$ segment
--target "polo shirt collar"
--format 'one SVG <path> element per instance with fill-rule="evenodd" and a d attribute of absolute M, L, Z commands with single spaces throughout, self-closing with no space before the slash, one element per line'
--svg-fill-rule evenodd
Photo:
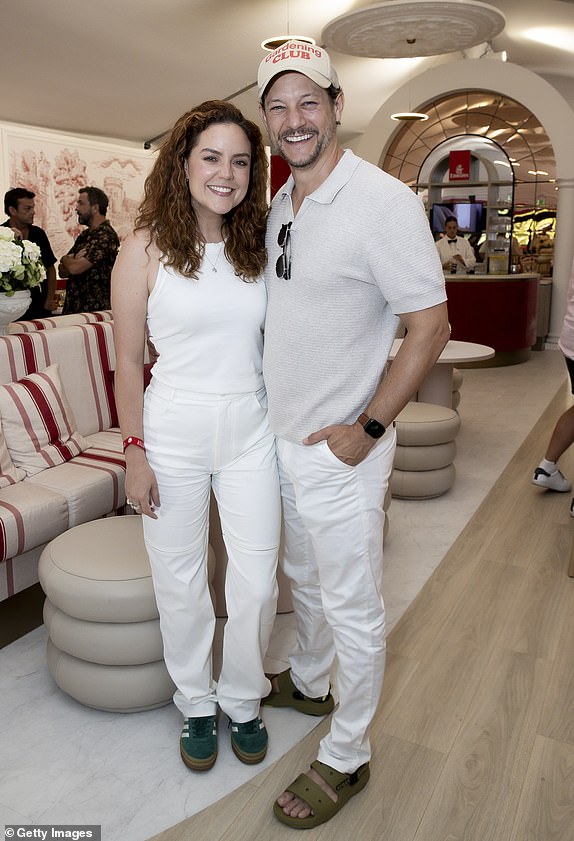
<path fill-rule="evenodd" d="M 323 204 L 331 204 L 340 190 L 348 183 L 357 167 L 361 161 L 351 150 L 347 149 L 333 170 L 326 179 L 313 193 L 306 197 L 305 201 L 309 200 Z M 280 192 L 282 199 L 290 197 L 295 185 L 293 176 L 291 174 Z"/>

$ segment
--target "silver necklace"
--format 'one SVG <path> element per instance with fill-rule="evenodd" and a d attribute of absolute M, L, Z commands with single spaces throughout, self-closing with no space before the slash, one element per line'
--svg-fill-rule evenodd
<path fill-rule="evenodd" d="M 207 251 L 207 247 L 208 243 L 205 244 L 204 251 L 204 256 L 207 261 L 212 267 L 212 272 L 217 273 L 217 264 L 222 254 L 224 246 L 223 240 L 220 244 L 219 250 L 217 254 L 216 258 L 214 262 L 209 258 Z"/>

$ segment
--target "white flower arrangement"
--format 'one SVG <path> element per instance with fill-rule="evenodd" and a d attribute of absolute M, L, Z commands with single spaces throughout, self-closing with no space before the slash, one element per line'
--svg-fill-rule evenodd
<path fill-rule="evenodd" d="M 40 249 L 38 245 L 28 240 L 23 240 L 17 237 L 12 229 L 4 226 L 0 226 L 0 293 L 4 293 L 9 297 L 13 296 L 14 292 L 33 288 L 38 286 L 46 278 L 46 272 L 42 262 Z"/>

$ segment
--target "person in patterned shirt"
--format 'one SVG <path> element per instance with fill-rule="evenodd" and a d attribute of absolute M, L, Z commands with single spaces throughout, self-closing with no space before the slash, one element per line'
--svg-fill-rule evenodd
<path fill-rule="evenodd" d="M 77 238 L 69 252 L 61 260 L 59 266 L 59 276 L 67 279 L 66 294 L 63 310 L 63 314 L 94 311 L 110 309 L 110 281 L 111 273 L 120 245 L 118 235 L 106 218 L 109 197 L 98 187 L 86 187 L 79 190 L 79 196 L 76 206 L 79 223 L 88 227 Z"/>

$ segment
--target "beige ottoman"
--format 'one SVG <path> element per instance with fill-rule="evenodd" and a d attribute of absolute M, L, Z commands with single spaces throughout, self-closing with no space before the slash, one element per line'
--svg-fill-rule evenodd
<path fill-rule="evenodd" d="M 460 389 L 462 385 L 463 381 L 463 373 L 460 369 L 454 368 L 453 370 L 452 393 L 451 404 L 451 408 L 458 410 L 460 403 L 461 398 Z"/>
<path fill-rule="evenodd" d="M 47 597 L 44 610 L 44 619 L 49 635 L 47 655 L 50 673 L 59 687 L 81 703 L 94 708 L 116 712 L 129 712 L 150 709 L 170 703 L 175 688 L 164 664 L 160 629 L 149 564 L 143 541 L 141 517 L 125 516 L 97 520 L 74 527 L 56 538 L 45 547 L 39 561 L 40 582 Z"/>
<path fill-rule="evenodd" d="M 397 446 L 391 483 L 392 495 L 397 498 L 416 499 L 431 498 L 443 494 L 452 486 L 455 476 L 454 460 L 456 453 L 455 439 L 460 427 L 460 418 L 456 411 L 443 406 L 418 402 L 410 402 L 399 414 L 396 420 L 397 436 Z"/>

